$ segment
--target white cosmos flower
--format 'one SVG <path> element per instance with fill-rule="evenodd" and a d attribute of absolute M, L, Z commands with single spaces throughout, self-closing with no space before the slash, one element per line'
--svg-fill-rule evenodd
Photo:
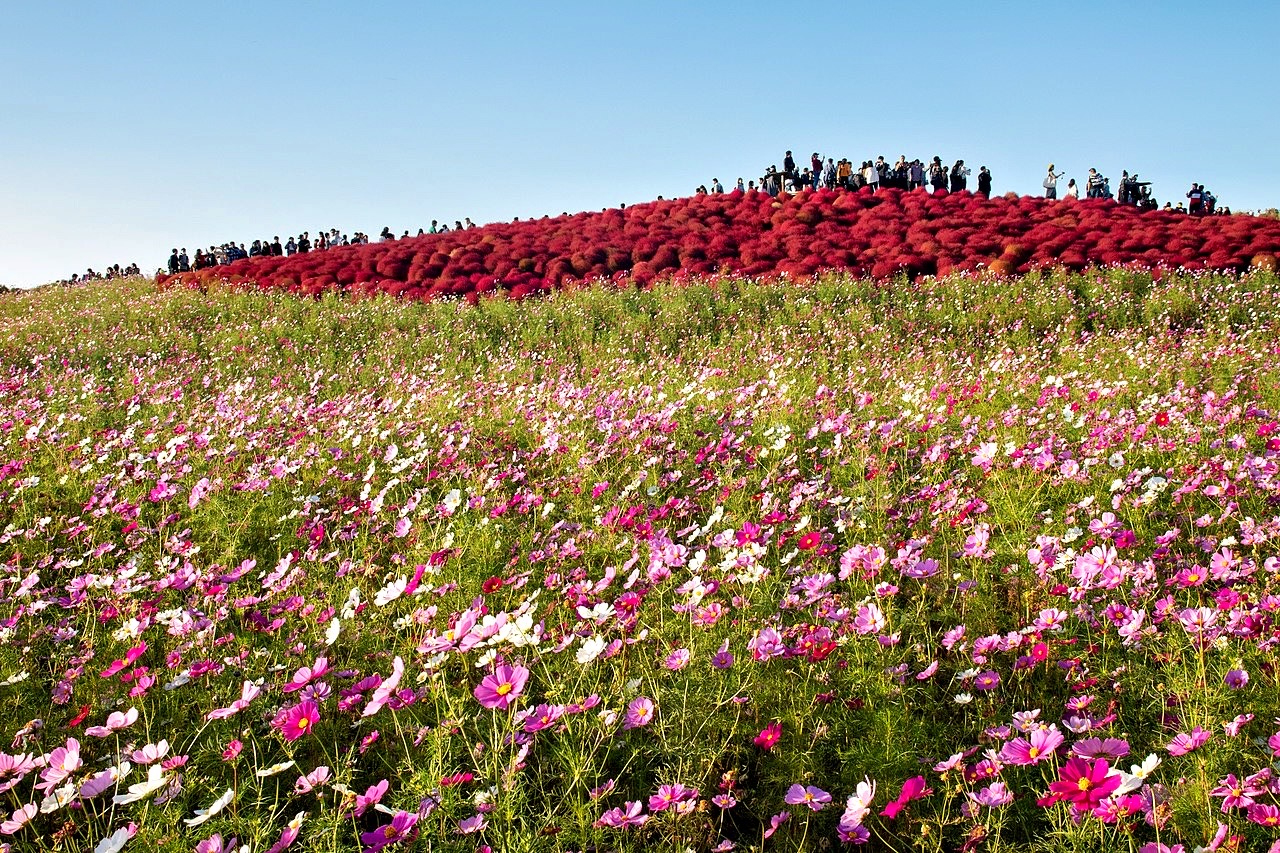
<path fill-rule="evenodd" d="M 124 805 L 138 801 L 158 791 L 169 783 L 169 778 L 165 775 L 163 767 L 159 764 L 152 764 L 148 770 L 148 776 L 145 781 L 130 786 L 127 794 L 119 794 L 113 797 L 113 803 L 117 805 Z"/>
<path fill-rule="evenodd" d="M 604 650 L 607 644 L 603 638 L 598 636 L 593 636 L 583 640 L 581 645 L 575 656 L 578 663 L 584 665 L 588 664 L 596 659 Z"/>
<path fill-rule="evenodd" d="M 330 646 L 337 640 L 341 631 L 341 622 L 336 616 L 330 623 L 325 633 L 325 645 Z"/>
<path fill-rule="evenodd" d="M 136 831 L 136 827 L 125 826 L 117 830 L 111 835 L 104 838 L 95 846 L 94 853 L 118 853 L 133 836 Z"/>
<path fill-rule="evenodd" d="M 205 809 L 195 809 L 195 818 L 184 819 L 184 823 L 189 827 L 199 826 L 222 811 L 234 798 L 234 790 L 229 788 L 226 792 Z"/>
<path fill-rule="evenodd" d="M 259 770 L 255 773 L 258 778 L 265 778 L 276 775 L 296 765 L 292 759 L 286 762 L 276 764 Z"/>

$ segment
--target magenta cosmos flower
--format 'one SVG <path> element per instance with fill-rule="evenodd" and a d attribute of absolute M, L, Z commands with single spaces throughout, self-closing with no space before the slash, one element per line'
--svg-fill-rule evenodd
<path fill-rule="evenodd" d="M 493 673 L 485 677 L 474 690 L 475 697 L 484 708 L 505 710 L 509 708 L 513 700 L 521 694 L 529 677 L 529 670 L 519 665 L 513 666 L 505 664 L 497 667 Z"/>
<path fill-rule="evenodd" d="M 311 731 L 319 720 L 319 711 L 315 701 L 307 700 L 296 705 L 284 712 L 280 730 L 286 741 L 294 741 Z"/>
<path fill-rule="evenodd" d="M 1121 785 L 1122 777 L 1118 774 L 1110 775 L 1110 766 L 1104 759 L 1091 762 L 1072 756 L 1061 769 L 1060 779 L 1050 784 L 1050 796 L 1046 798 L 1045 805 L 1064 800 L 1084 809 L 1094 809 Z"/>

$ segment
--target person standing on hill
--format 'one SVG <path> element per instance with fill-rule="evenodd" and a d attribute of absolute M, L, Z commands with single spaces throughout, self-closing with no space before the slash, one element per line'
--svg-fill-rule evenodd
<path fill-rule="evenodd" d="M 782 176 L 783 180 L 794 180 L 798 177 L 795 161 L 790 150 L 787 150 L 784 159 Z"/>
<path fill-rule="evenodd" d="M 1069 200 L 1075 200 L 1079 198 L 1079 190 L 1074 178 L 1069 180 L 1066 191 L 1065 198 Z"/>
<path fill-rule="evenodd" d="M 943 191 L 947 190 L 948 173 L 946 167 L 943 166 L 939 156 L 935 156 L 930 167 L 930 182 L 934 192 Z"/>
<path fill-rule="evenodd" d="M 823 164 L 821 156 L 815 151 L 811 157 L 810 176 L 812 189 L 817 189 L 820 183 Z"/>
<path fill-rule="evenodd" d="M 989 198 L 991 193 L 992 185 L 992 176 L 986 166 L 981 166 L 977 181 L 977 192 Z"/>
<path fill-rule="evenodd" d="M 967 186 L 967 177 L 972 171 L 964 166 L 964 162 L 962 159 L 956 161 L 950 172 L 950 188 L 951 192 L 956 192 L 965 190 Z"/>
<path fill-rule="evenodd" d="M 168 270 L 171 275 L 179 272 L 180 262 L 177 248 L 174 248 L 168 260 Z"/>
<path fill-rule="evenodd" d="M 1050 199 L 1057 199 L 1057 180 L 1065 174 L 1060 172 L 1055 172 L 1055 164 L 1049 164 L 1047 174 L 1042 184 L 1045 190 L 1045 198 Z"/>
<path fill-rule="evenodd" d="M 180 272 L 186 272 L 191 270 L 190 259 L 185 248 L 185 247 L 182 248 L 178 258 Z"/>

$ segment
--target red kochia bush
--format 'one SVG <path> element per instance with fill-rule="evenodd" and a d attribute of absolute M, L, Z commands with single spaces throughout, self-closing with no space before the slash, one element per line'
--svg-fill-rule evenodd
<path fill-rule="evenodd" d="M 989 200 L 968 192 L 932 194 L 897 190 L 844 192 L 806 190 L 796 194 L 733 193 L 654 202 L 614 210 L 500 224 L 373 245 L 342 247 L 283 258 L 258 258 L 158 279 L 165 286 L 204 286 L 214 281 L 312 293 L 343 287 L 355 294 L 382 292 L 422 299 L 504 290 L 516 299 L 592 278 L 646 285 L 663 275 L 676 278 L 724 270 L 749 275 L 804 277 L 823 269 L 840 268 L 877 278 L 939 274 L 985 266 L 1002 275 L 1039 265 L 1080 269 L 1092 264 L 1128 263 L 1242 270 L 1250 266 L 1275 270 L 1280 249 L 1280 220 L 1242 215 L 1205 217 L 1138 210 L 1102 200 L 1052 201 L 1036 197 L 1005 196 Z"/>

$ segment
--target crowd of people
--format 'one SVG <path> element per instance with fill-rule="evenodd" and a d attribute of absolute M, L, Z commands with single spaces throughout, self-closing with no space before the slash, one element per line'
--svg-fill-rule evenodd
<path fill-rule="evenodd" d="M 878 191 L 888 189 L 958 192 L 969 189 L 969 180 L 973 173 L 961 158 L 948 167 L 938 155 L 927 162 L 902 155 L 891 164 L 882 156 L 860 162 L 812 153 L 807 166 L 798 164 L 791 150 L 787 150 L 780 168 L 776 165 L 768 166 L 758 180 L 737 179 L 734 189 L 744 192 L 759 191 L 775 196 L 780 193 L 817 188 Z M 173 248 L 167 263 L 167 273 L 174 274 L 230 263 L 245 258 L 268 256 L 288 256 L 340 246 L 369 244 L 369 235 L 359 231 L 348 237 L 336 228 L 320 232 L 314 240 L 307 231 L 282 243 L 279 237 L 254 240 L 247 248 L 244 243 L 229 242 L 196 250 L 193 258 L 185 248 Z M 1161 210 L 1198 216 L 1230 214 L 1229 208 L 1218 208 L 1216 197 L 1201 184 L 1193 184 L 1186 196 L 1188 202 L 1158 204 L 1151 192 L 1150 183 L 1125 170 L 1119 182 L 1117 194 L 1113 194 L 1110 180 L 1092 167 L 1085 179 L 1085 197 L 1110 199 L 1145 210 Z M 73 275 L 62 283 L 122 277 L 141 274 L 137 263 L 122 267 L 115 264 L 102 273 L 89 269 L 83 274 Z M 417 236 L 476 228 L 470 217 L 450 225 L 433 219 L 429 228 L 418 228 Z M 1066 175 L 1050 163 L 1042 185 L 1046 199 L 1058 199 L 1058 182 Z M 981 166 L 974 180 L 974 191 L 990 198 L 993 178 L 989 168 Z M 708 185 L 696 187 L 695 194 L 719 194 L 727 191 L 717 177 Z M 1063 199 L 1079 199 L 1081 190 L 1073 177 L 1067 181 Z M 398 238 L 388 226 L 383 228 L 378 239 L 384 242 L 410 238 L 408 229 Z"/>
<path fill-rule="evenodd" d="M 198 270 L 229 263 L 245 258 L 296 255 L 342 246 L 367 244 L 371 242 L 368 233 L 356 232 L 349 237 L 335 228 L 328 231 L 321 231 L 313 241 L 310 232 L 306 231 L 296 237 L 291 236 L 282 244 L 279 236 L 269 239 L 255 239 L 247 249 L 244 243 L 232 243 L 210 246 L 208 250 L 197 249 L 193 258 L 185 248 L 173 248 L 167 263 L 168 274 Z M 448 224 L 433 220 L 428 229 L 418 228 L 417 235 L 444 233 L 452 230 Z M 383 227 L 378 239 L 383 242 L 410 238 L 408 229 L 398 239 L 389 227 Z M 469 217 L 464 221 L 455 221 L 453 231 L 476 227 Z"/>

